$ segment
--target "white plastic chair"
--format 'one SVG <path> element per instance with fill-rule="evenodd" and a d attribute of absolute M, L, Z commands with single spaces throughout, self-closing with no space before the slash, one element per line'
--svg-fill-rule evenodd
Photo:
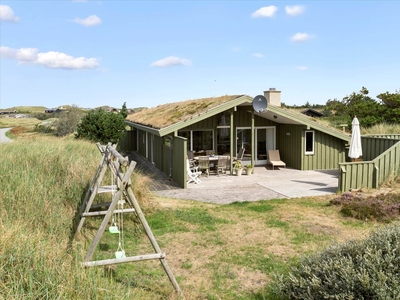
<path fill-rule="evenodd" d="M 198 167 L 192 168 L 191 169 L 189 161 L 187 158 L 187 183 L 189 183 L 193 182 L 197 184 L 201 182 L 200 178 L 199 178 L 202 172 L 200 171 L 198 171 Z"/>

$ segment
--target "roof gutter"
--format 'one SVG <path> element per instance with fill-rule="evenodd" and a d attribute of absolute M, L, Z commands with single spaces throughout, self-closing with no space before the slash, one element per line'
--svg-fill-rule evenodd
<path fill-rule="evenodd" d="M 125 121 L 126 124 L 135 128 L 137 128 L 144 131 L 155 135 L 156 136 L 161 136 L 160 134 L 160 130 L 150 127 L 146 126 L 136 123 L 126 120 Z"/>
<path fill-rule="evenodd" d="M 320 131 L 346 141 L 350 141 L 351 137 L 350 136 L 346 134 L 329 127 L 326 126 L 313 121 L 296 113 L 291 112 L 287 110 L 285 110 L 279 107 L 269 105 L 267 109 L 268 110 L 279 115 L 280 115 L 294 119 L 302 124 Z"/>

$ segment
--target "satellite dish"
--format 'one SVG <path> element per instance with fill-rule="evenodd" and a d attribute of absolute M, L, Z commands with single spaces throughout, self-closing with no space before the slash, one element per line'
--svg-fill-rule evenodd
<path fill-rule="evenodd" d="M 253 103 L 253 108 L 256 112 L 261 113 L 266 112 L 267 110 L 268 102 L 267 104 L 267 100 L 263 95 L 259 95 L 255 97 L 254 96 Z"/>

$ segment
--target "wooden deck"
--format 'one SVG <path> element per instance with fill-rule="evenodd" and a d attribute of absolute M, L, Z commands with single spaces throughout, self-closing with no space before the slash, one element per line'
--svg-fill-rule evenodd
<path fill-rule="evenodd" d="M 128 156 L 130 160 L 134 160 L 137 164 L 134 172 L 141 172 L 150 178 L 150 190 L 154 191 L 165 190 L 181 189 L 175 182 L 164 173 L 158 169 L 150 162 L 136 152 L 131 152 Z"/>

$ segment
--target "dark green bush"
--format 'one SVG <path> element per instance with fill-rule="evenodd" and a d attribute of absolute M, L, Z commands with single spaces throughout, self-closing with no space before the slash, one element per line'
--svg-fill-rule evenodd
<path fill-rule="evenodd" d="M 278 275 L 272 289 L 277 299 L 400 299 L 400 222 L 377 229 L 371 233 L 369 237 L 363 240 L 353 240 L 342 244 L 330 246 L 320 253 L 302 259 L 297 266 L 292 267 L 288 276 Z"/>
<path fill-rule="evenodd" d="M 77 128 L 76 138 L 81 138 L 104 144 L 110 143 L 115 144 L 123 138 L 125 134 L 125 121 L 122 115 L 118 113 L 107 112 L 102 109 L 100 109 L 96 111 L 90 111 L 87 115 L 83 117 Z"/>
<path fill-rule="evenodd" d="M 35 130 L 36 132 L 45 133 L 52 133 L 54 132 L 53 125 L 49 123 L 47 124 L 39 124 L 35 125 Z"/>
<path fill-rule="evenodd" d="M 44 120 L 54 117 L 50 114 L 47 114 L 43 112 L 44 113 L 40 112 L 36 112 L 38 113 L 34 113 L 32 116 L 37 119 L 40 120 Z"/>
<path fill-rule="evenodd" d="M 354 195 L 347 191 L 340 196 L 331 200 L 330 203 L 334 205 L 341 205 L 341 209 L 340 211 L 343 215 L 366 221 L 370 220 L 374 220 L 382 222 L 388 222 L 399 218 L 400 214 L 400 194 L 392 193 L 376 195 L 377 196 L 370 196 L 365 198 L 361 196 Z"/>

